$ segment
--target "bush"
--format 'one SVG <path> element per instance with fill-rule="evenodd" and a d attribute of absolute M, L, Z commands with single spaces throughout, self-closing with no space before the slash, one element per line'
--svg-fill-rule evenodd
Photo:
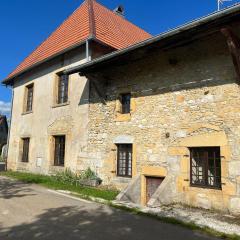
<path fill-rule="evenodd" d="M 100 182 L 98 183 L 101 183 L 101 179 L 99 178 L 95 172 L 94 172 L 89 168 L 85 171 L 84 171 L 80 174 L 73 173 L 70 169 L 66 169 L 65 171 L 57 172 L 53 177 L 56 181 L 60 181 L 59 182 L 73 185 L 77 185 L 81 184 L 81 180 L 96 180 Z"/>
<path fill-rule="evenodd" d="M 97 176 L 98 175 L 89 168 L 85 171 L 84 171 L 80 174 L 80 178 L 83 180 L 100 180 L 98 181 L 102 180 Z"/>
<path fill-rule="evenodd" d="M 77 185 L 77 183 L 80 179 L 78 175 L 74 173 L 69 169 L 67 169 L 62 172 L 60 172 L 60 171 L 56 173 L 53 177 L 56 181 L 67 184 L 76 185 Z"/>

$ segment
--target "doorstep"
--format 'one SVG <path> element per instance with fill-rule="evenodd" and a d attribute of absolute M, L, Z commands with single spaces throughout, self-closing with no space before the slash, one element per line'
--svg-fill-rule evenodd
<path fill-rule="evenodd" d="M 218 232 L 226 234 L 235 234 L 240 236 L 240 216 L 238 217 L 230 215 L 225 215 L 221 213 L 203 209 L 195 208 L 184 206 L 178 204 L 153 208 L 127 202 L 117 201 L 113 201 L 113 205 L 122 206 L 132 209 L 137 209 L 142 212 L 148 214 L 164 218 L 173 218 L 182 222 L 187 223 L 192 223 L 202 228 L 207 227 L 212 229 Z"/>

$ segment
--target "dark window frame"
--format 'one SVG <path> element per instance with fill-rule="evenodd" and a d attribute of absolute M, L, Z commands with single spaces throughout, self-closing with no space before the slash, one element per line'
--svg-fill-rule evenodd
<path fill-rule="evenodd" d="M 27 163 L 29 162 L 29 158 L 30 142 L 30 138 L 28 137 L 26 138 L 22 138 L 22 155 L 21 162 Z"/>
<path fill-rule="evenodd" d="M 57 104 L 63 104 L 68 102 L 68 97 L 69 93 L 68 95 L 69 87 L 69 75 L 65 74 L 60 74 L 59 76 L 58 74 L 58 78 L 57 93 Z"/>
<path fill-rule="evenodd" d="M 26 99 L 26 112 L 31 112 L 33 109 L 33 99 L 34 95 L 33 97 L 34 91 L 34 84 L 29 84 L 31 85 L 26 86 L 26 92 L 27 90 Z"/>
<path fill-rule="evenodd" d="M 54 166 L 64 166 L 65 164 L 65 160 L 66 144 L 66 136 L 64 135 L 56 135 L 58 136 L 54 136 Z"/>
<path fill-rule="evenodd" d="M 132 161 L 133 149 L 133 145 L 131 144 L 117 144 L 117 176 L 120 177 L 132 178 Z M 125 164 L 123 163 L 124 159 L 121 158 L 121 153 L 123 153 L 125 152 Z M 129 169 L 129 160 L 131 163 L 130 162 L 131 166 Z M 124 170 L 122 169 L 125 169 L 125 172 Z M 122 172 L 124 171 L 124 173 Z"/>
<path fill-rule="evenodd" d="M 222 188 L 221 175 L 221 160 L 220 147 L 193 147 L 191 148 L 190 149 L 190 185 L 191 187 L 195 187 L 213 189 L 221 190 Z M 199 160 L 199 164 L 198 166 L 195 162 L 195 167 L 193 163 L 193 158 L 195 158 Z M 209 183 L 210 179 L 214 182 L 213 184 Z M 213 170 L 214 174 L 212 175 L 208 172 L 212 173 L 211 170 Z M 210 164 L 212 161 L 213 165 Z M 194 180 L 195 177 L 195 182 Z"/>
<path fill-rule="evenodd" d="M 131 113 L 131 93 L 123 93 L 120 95 L 121 109 L 121 114 L 127 114 Z"/>

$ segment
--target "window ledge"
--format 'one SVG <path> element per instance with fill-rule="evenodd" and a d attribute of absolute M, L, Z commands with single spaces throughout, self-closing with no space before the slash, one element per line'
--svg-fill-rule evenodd
<path fill-rule="evenodd" d="M 199 188 L 203 189 L 212 190 L 222 191 L 222 188 L 220 187 L 216 187 L 206 186 L 202 186 L 198 185 L 190 184 L 190 187 L 193 188 Z"/>
<path fill-rule="evenodd" d="M 131 113 L 124 114 L 120 113 L 117 113 L 115 120 L 117 122 L 126 122 L 131 121 Z"/>
<path fill-rule="evenodd" d="M 31 114 L 34 112 L 32 111 L 26 111 L 28 112 L 23 112 L 22 115 L 26 115 Z"/>
<path fill-rule="evenodd" d="M 65 106 L 70 105 L 70 102 L 65 102 L 67 103 L 56 104 L 52 106 L 52 108 L 56 108 Z"/>
<path fill-rule="evenodd" d="M 124 177 L 116 176 L 112 179 L 114 183 L 115 182 L 120 183 L 118 182 L 123 183 L 130 183 L 132 180 L 132 178 L 128 177 Z"/>
<path fill-rule="evenodd" d="M 62 165 L 53 165 L 50 167 L 57 168 L 64 168 L 66 166 Z"/>

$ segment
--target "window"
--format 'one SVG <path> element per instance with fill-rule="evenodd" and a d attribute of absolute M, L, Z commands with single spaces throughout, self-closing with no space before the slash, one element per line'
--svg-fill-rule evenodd
<path fill-rule="evenodd" d="M 130 107 L 131 105 L 131 94 L 129 93 L 125 93 L 127 94 L 122 94 L 121 97 L 121 108 L 122 106 L 121 112 L 122 114 L 126 114 L 130 113 L 131 109 Z"/>
<path fill-rule="evenodd" d="M 55 146 L 54 159 L 54 165 L 57 166 L 64 166 L 65 154 L 65 136 L 55 136 L 54 138 L 55 142 Z"/>
<path fill-rule="evenodd" d="M 22 141 L 23 150 L 22 155 L 22 162 L 29 162 L 29 148 L 30 138 L 23 138 Z"/>
<path fill-rule="evenodd" d="M 69 75 L 64 74 L 59 76 L 58 85 L 58 94 L 57 103 L 60 104 L 66 103 L 68 100 L 68 89 L 69 79 Z"/>
<path fill-rule="evenodd" d="M 117 146 L 118 150 L 117 157 L 117 174 L 118 176 L 127 177 L 132 177 L 132 144 L 120 144 L 118 145 Z"/>
<path fill-rule="evenodd" d="M 209 147 L 207 148 L 192 148 L 190 149 L 191 157 L 191 185 L 194 186 L 213 188 L 221 189 L 221 165 L 220 148 L 218 147 Z"/>
<path fill-rule="evenodd" d="M 25 88 L 27 88 L 27 92 L 26 107 L 26 112 L 28 112 L 32 111 L 33 99 L 33 84 L 30 85 Z"/>

